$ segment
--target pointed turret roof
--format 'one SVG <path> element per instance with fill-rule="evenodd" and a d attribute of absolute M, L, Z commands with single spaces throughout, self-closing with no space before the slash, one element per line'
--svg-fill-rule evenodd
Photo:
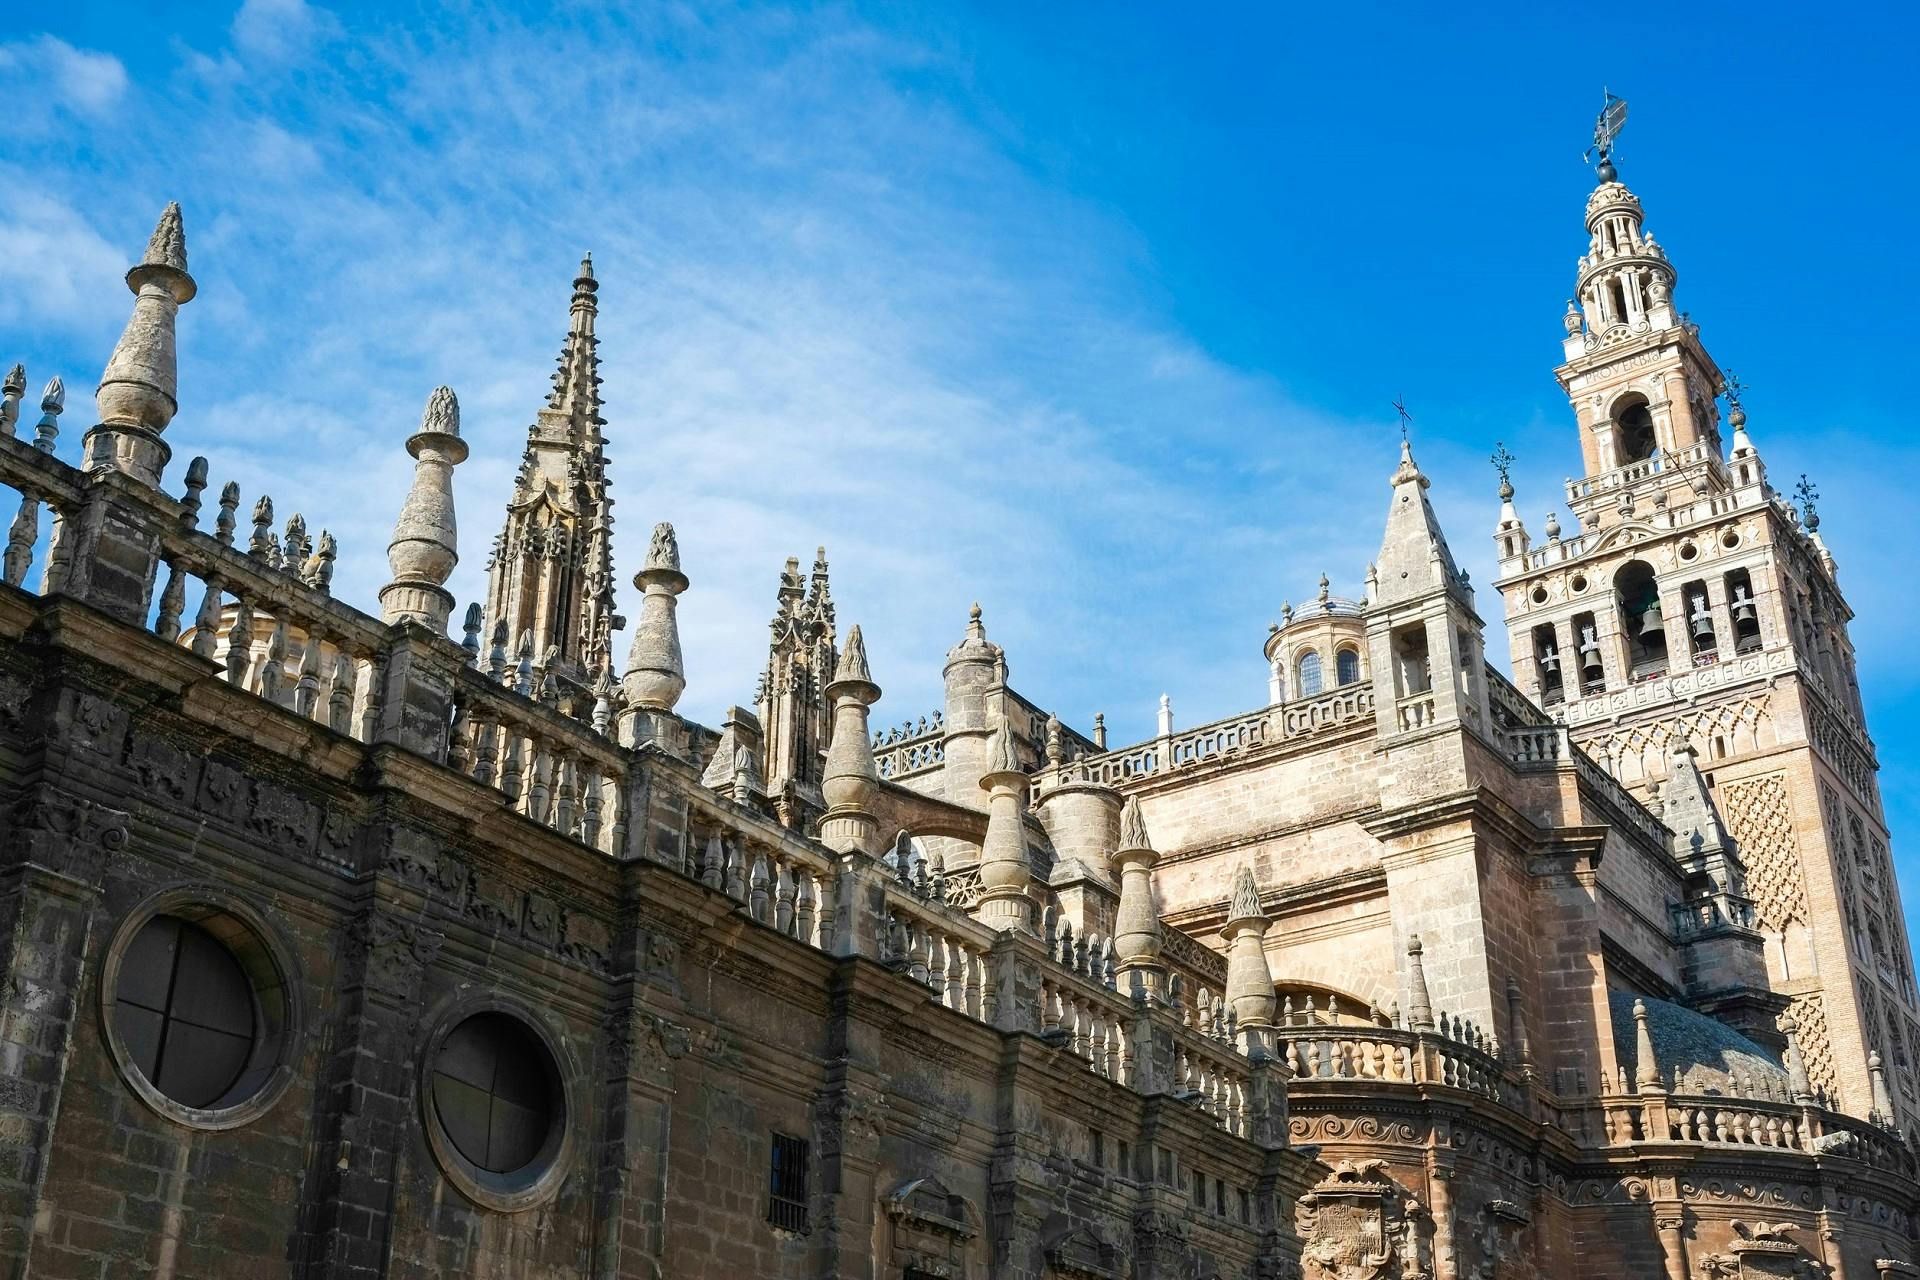
<path fill-rule="evenodd" d="M 1697 763 L 1696 755 L 1691 745 L 1684 745 L 1673 753 L 1667 783 L 1662 795 L 1664 803 L 1663 820 L 1685 849 L 1698 834 L 1702 850 L 1710 851 L 1722 849 L 1727 841 L 1726 832 Z"/>
<path fill-rule="evenodd" d="M 1442 589 L 1469 600 L 1458 568 L 1426 493 L 1431 484 L 1413 459 L 1410 443 L 1403 438 L 1399 464 L 1390 481 L 1393 492 L 1381 550 L 1376 566 L 1378 585 L 1377 598 L 1368 599 L 1371 605 L 1417 599 Z"/>

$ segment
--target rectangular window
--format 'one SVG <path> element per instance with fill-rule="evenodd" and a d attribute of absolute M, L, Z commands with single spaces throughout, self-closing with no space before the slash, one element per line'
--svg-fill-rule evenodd
<path fill-rule="evenodd" d="M 1119 1144 L 1119 1172 L 1124 1176 L 1132 1177 L 1132 1167 L 1130 1146 L 1126 1139 L 1120 1139 Z"/>
<path fill-rule="evenodd" d="M 803 1233 L 808 1229 L 808 1206 L 807 1181 L 809 1145 L 806 1140 L 774 1132 L 772 1136 L 768 1221 L 780 1228 Z"/>
<path fill-rule="evenodd" d="M 1097 1129 L 1092 1129 L 1091 1137 L 1092 1163 L 1097 1167 L 1104 1169 L 1106 1166 L 1105 1141 L 1103 1132 Z"/>
<path fill-rule="evenodd" d="M 1214 1210 L 1216 1214 L 1224 1216 L 1226 1212 L 1226 1189 L 1224 1180 L 1216 1178 L 1214 1182 Z"/>
<path fill-rule="evenodd" d="M 1204 1210 L 1206 1203 L 1206 1180 L 1203 1174 L 1195 1171 L 1192 1175 L 1193 1190 L 1192 1194 L 1196 1209 Z"/>
<path fill-rule="evenodd" d="M 1239 1190 L 1238 1197 L 1239 1219 L 1242 1224 L 1251 1224 L 1251 1201 L 1249 1192 L 1245 1190 Z"/>

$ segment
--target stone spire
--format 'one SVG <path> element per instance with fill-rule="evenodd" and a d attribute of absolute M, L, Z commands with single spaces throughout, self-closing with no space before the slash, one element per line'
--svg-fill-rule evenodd
<path fill-rule="evenodd" d="M 1024 803 L 1028 780 L 1018 761 L 1011 727 L 1002 716 L 989 739 L 985 771 L 978 785 L 988 792 L 988 821 L 981 852 L 980 873 L 982 889 L 977 910 L 978 918 L 994 929 L 1033 932 L 1035 903 L 1027 891 L 1033 880 L 1024 828 Z"/>
<path fill-rule="evenodd" d="M 459 406 L 452 389 L 440 385 L 429 397 L 419 430 L 408 439 L 406 448 L 416 461 L 413 484 L 398 517 L 388 551 L 392 579 L 380 592 L 383 619 L 390 623 L 412 619 L 444 635 L 454 600 L 443 586 L 458 559 L 451 469 L 468 457 L 468 447 L 459 435 Z"/>
<path fill-rule="evenodd" d="M 1164 969 L 1160 963 L 1163 945 L 1163 932 L 1154 901 L 1152 874 L 1159 856 L 1150 843 L 1137 796 L 1129 796 L 1122 811 L 1120 843 L 1111 860 L 1120 880 L 1119 902 L 1116 913 L 1114 948 L 1120 974 L 1139 974 L 1138 988 L 1155 994 L 1164 990 Z M 1123 988 L 1134 985 L 1122 982 Z"/>
<path fill-rule="evenodd" d="M 536 653 L 554 653 L 549 669 L 563 689 L 576 698 L 586 698 L 595 672 L 611 662 L 611 634 L 625 623 L 615 612 L 612 555 L 613 499 L 608 495 L 596 336 L 597 284 L 588 257 L 574 281 L 569 323 L 549 397 L 531 427 L 502 532 L 496 538 L 489 563 L 486 612 L 489 634 L 504 621 L 511 636 L 532 635 Z"/>
<path fill-rule="evenodd" d="M 876 841 L 877 822 L 872 809 L 881 789 L 868 726 L 868 709 L 882 694 L 870 673 L 862 633 L 857 625 L 851 628 L 832 680 L 824 691 L 832 702 L 834 715 L 832 742 L 827 754 L 822 789 L 828 807 L 821 825 L 821 842 L 839 852 L 879 853 Z"/>
<path fill-rule="evenodd" d="M 783 823 L 802 830 L 822 811 L 822 760 L 832 733 L 833 713 L 825 692 L 840 659 L 835 647 L 836 623 L 824 546 L 817 551 L 810 580 L 802 578 L 798 557 L 788 558 L 778 586 L 776 611 L 771 621 L 769 655 L 756 700 L 764 740 L 766 784 Z"/>
<path fill-rule="evenodd" d="M 1433 1030 L 1436 1025 L 1423 963 L 1423 946 L 1418 933 L 1409 937 L 1406 952 L 1408 959 L 1408 1004 L 1405 1017 L 1406 1027 L 1410 1030 Z"/>
<path fill-rule="evenodd" d="M 1812 1104 L 1816 1099 L 1797 1038 L 1797 1022 L 1789 1015 L 1782 1015 L 1779 1026 L 1785 1040 L 1783 1055 L 1783 1064 L 1788 1076 L 1789 1091 L 1795 1103 Z"/>
<path fill-rule="evenodd" d="M 160 437 L 177 410 L 176 312 L 195 295 L 197 286 L 188 272 L 181 210 L 177 203 L 170 203 L 163 213 L 140 263 L 129 269 L 125 281 L 135 296 L 134 310 L 104 370 L 95 398 L 101 421 L 84 438 L 85 465 L 91 470 L 119 470 L 146 484 L 157 487 L 170 451 Z"/>
<path fill-rule="evenodd" d="M 1221 935 L 1228 946 L 1226 998 L 1242 1029 L 1272 1026 L 1275 1004 L 1273 979 L 1263 944 L 1269 921 L 1261 905 L 1258 887 L 1250 868 L 1242 864 L 1234 876 L 1229 913 Z"/>
<path fill-rule="evenodd" d="M 1632 1011 L 1636 1026 L 1636 1064 L 1635 1081 L 1638 1091 L 1664 1090 L 1664 1083 L 1650 1030 L 1649 1013 L 1644 1000 L 1636 998 Z"/>
<path fill-rule="evenodd" d="M 1697 763 L 1696 752 L 1690 743 L 1682 742 L 1670 754 L 1668 775 L 1662 794 L 1663 805 L 1662 820 L 1674 834 L 1674 854 L 1692 871 L 1707 871 L 1718 889 L 1735 891 L 1731 843 Z"/>
<path fill-rule="evenodd" d="M 945 799 L 969 807 L 977 807 L 984 784 L 992 735 L 1004 712 L 1004 690 L 998 682 L 1005 663 L 1002 648 L 988 640 L 979 603 L 973 603 L 963 639 L 948 651 L 943 672 L 944 703 L 943 776 L 947 790 Z"/>
<path fill-rule="evenodd" d="M 676 538 L 671 523 L 656 524 L 643 570 L 635 576 L 634 585 L 644 593 L 640 617 L 632 638 L 622 685 L 628 708 L 665 713 L 673 710 L 686 685 L 684 665 L 676 618 L 677 596 L 688 588 L 688 580 L 681 570 Z"/>
<path fill-rule="evenodd" d="M 1895 1122 L 1896 1116 L 1887 1081 L 1882 1057 L 1876 1049 L 1868 1053 L 1867 1063 L 1872 1104 L 1872 1111 L 1870 1118 L 1883 1125 L 1892 1126 Z"/>
<path fill-rule="evenodd" d="M 1389 482 L 1393 492 L 1380 555 L 1375 564 L 1379 586 L 1377 600 L 1370 592 L 1369 605 L 1393 604 L 1444 591 L 1470 605 L 1471 599 L 1427 495 L 1430 483 L 1413 458 L 1409 441 L 1402 439 L 1399 463 Z"/>

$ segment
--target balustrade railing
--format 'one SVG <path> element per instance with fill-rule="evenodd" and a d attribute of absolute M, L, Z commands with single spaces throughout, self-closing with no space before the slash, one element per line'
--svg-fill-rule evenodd
<path fill-rule="evenodd" d="M 1811 1099 L 1797 1101 L 1676 1093 L 1643 1088 L 1639 1093 L 1604 1094 L 1587 1108 L 1563 1108 L 1563 1127 L 1593 1145 L 1617 1146 L 1674 1143 L 1786 1150 L 1811 1155 L 1848 1157 L 1881 1169 L 1911 1174 L 1915 1167 L 1915 1156 L 1896 1133 L 1818 1105 Z"/>
<path fill-rule="evenodd" d="M 1148 741 L 1073 761 L 1064 772 L 1073 779 L 1119 786 L 1130 780 L 1169 772 L 1211 760 L 1227 760 L 1332 728 L 1372 720 L 1374 704 L 1372 686 L 1354 683 L 1320 695 L 1232 716 Z M 1045 775 L 1035 785 L 1042 790 L 1048 783 Z"/>

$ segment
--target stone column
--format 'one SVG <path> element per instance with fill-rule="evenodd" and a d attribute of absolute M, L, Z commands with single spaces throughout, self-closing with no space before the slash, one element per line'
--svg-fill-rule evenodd
<path fill-rule="evenodd" d="M 1683 1208 L 1677 1203 L 1656 1205 L 1654 1211 L 1656 1228 L 1662 1252 L 1666 1280 L 1688 1280 L 1683 1231 L 1685 1220 Z"/>
<path fill-rule="evenodd" d="M 317 1177 L 311 1200 L 318 1208 L 302 1253 L 307 1265 L 298 1273 L 313 1280 L 375 1280 L 386 1275 L 400 1143 L 417 1122 L 413 1106 L 422 984 L 445 939 L 416 920 L 417 912 L 389 899 L 384 876 L 376 879 L 373 896 L 347 930 L 350 942 L 340 980 L 339 1027 L 320 1068 L 326 1088 L 315 1095 L 322 1112 L 316 1125 Z"/>
<path fill-rule="evenodd" d="M 666 1250 L 668 1170 L 676 1061 L 689 1050 L 687 1032 L 645 1009 L 644 949 L 651 944 L 642 940 L 642 956 L 631 957 L 634 970 L 607 1021 L 610 1072 L 600 1092 L 606 1133 L 595 1174 L 599 1206 L 593 1246 L 593 1280 L 622 1280 L 630 1276 L 659 1275 Z"/>
<path fill-rule="evenodd" d="M 128 841 L 128 815 L 44 786 L 17 800 L 6 819 L 7 836 L 0 843 L 0 1021 L 0 1128 L 5 1134 L 0 1165 L 0 1277 L 25 1280 L 63 1096 L 65 1077 L 93 938 L 104 860 Z"/>

